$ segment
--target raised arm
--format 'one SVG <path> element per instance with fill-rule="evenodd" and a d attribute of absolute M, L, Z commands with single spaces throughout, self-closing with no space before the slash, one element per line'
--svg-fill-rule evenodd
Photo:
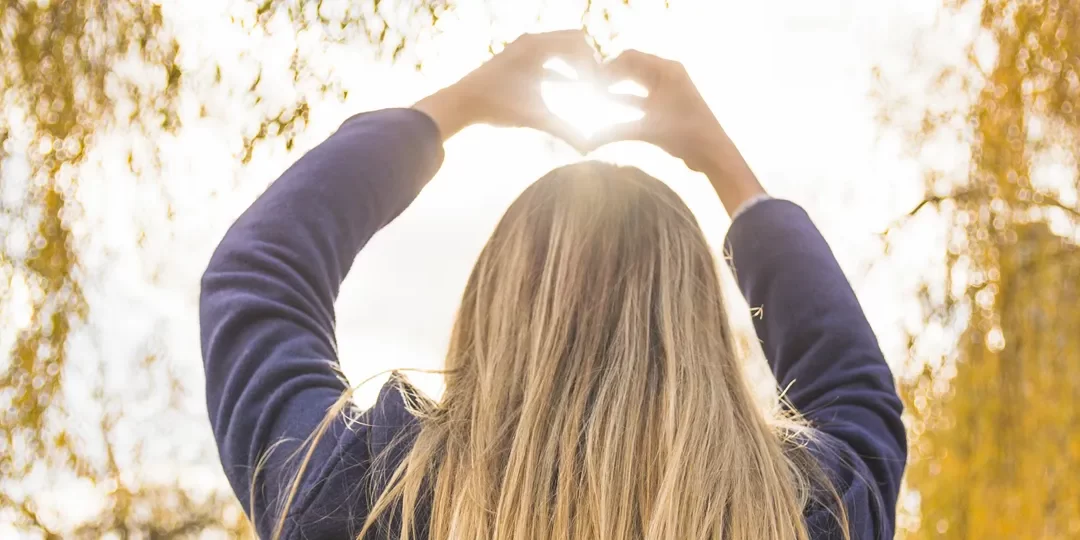
<path fill-rule="evenodd" d="M 729 260 L 746 300 L 755 311 L 754 326 L 766 356 L 787 401 L 822 432 L 836 439 L 847 448 L 825 448 L 839 458 L 876 489 L 869 512 L 859 524 L 869 531 L 882 532 L 889 538 L 895 527 L 895 507 L 907 454 L 901 402 L 894 388 L 893 377 L 883 357 L 876 338 L 852 290 L 823 237 L 800 207 L 785 200 L 767 200 L 754 205 L 735 219 L 728 233 L 726 247 Z"/>
<path fill-rule="evenodd" d="M 291 476 L 281 464 L 311 433 L 346 388 L 337 368 L 334 301 L 356 254 L 376 232 L 403 210 L 438 169 L 443 158 L 440 134 L 429 116 L 412 109 L 393 109 L 358 115 L 346 121 L 339 130 L 289 168 L 229 229 L 211 259 L 202 279 L 200 321 L 208 409 L 224 470 L 246 511 L 253 510 L 259 533 L 268 537 L 276 514 L 271 504 L 278 500 Z M 252 490 L 251 481 L 259 461 L 276 444 L 280 444 L 259 473 L 257 489 Z M 314 462 L 325 461 L 332 445 L 320 445 Z"/>
<path fill-rule="evenodd" d="M 280 513 L 279 505 L 295 473 L 295 462 L 285 461 L 311 435 L 346 388 L 337 366 L 334 301 L 354 258 L 372 236 L 404 210 L 440 167 L 443 157 L 442 140 L 476 122 L 543 129 L 576 143 L 574 131 L 546 112 L 539 94 L 544 60 L 555 55 L 582 66 L 596 54 L 578 31 L 523 36 L 461 81 L 418 102 L 412 109 L 393 109 L 361 114 L 346 121 L 332 136 L 305 155 L 276 180 L 230 228 L 212 257 L 201 282 L 200 323 L 209 415 L 226 475 L 261 536 L 270 538 Z M 343 537 L 367 511 L 337 499 L 320 507 L 319 490 L 326 482 L 340 484 L 342 493 L 358 491 L 344 479 L 363 478 L 370 448 L 378 448 L 388 433 L 371 434 L 370 422 L 357 422 L 349 432 L 342 420 L 333 422 L 314 450 L 288 514 L 284 536 Z M 375 418 L 397 415 L 383 406 L 375 406 Z"/>
<path fill-rule="evenodd" d="M 690 168 L 705 173 L 733 219 L 725 248 L 747 302 L 759 311 L 753 322 L 767 358 L 788 402 L 828 438 L 822 458 L 838 477 L 851 520 L 853 537 L 891 537 L 895 524 L 895 506 L 906 457 L 906 439 L 901 417 L 902 406 L 895 390 L 892 375 L 859 304 L 824 239 L 801 208 L 787 201 L 769 200 L 758 181 L 694 87 L 681 64 L 636 51 L 627 51 L 606 65 L 605 72 L 610 79 L 629 78 L 640 82 L 650 93 L 638 104 L 646 113 L 640 120 L 614 127 L 596 137 L 596 144 L 629 138 L 649 142 L 684 160 Z"/>

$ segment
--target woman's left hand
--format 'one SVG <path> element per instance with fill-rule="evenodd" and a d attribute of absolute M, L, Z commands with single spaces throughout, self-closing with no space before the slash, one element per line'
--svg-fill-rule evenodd
<path fill-rule="evenodd" d="M 426 113 L 436 122 L 445 140 L 470 124 L 483 123 L 506 127 L 525 127 L 544 131 L 562 139 L 580 151 L 590 149 L 590 144 L 579 130 L 550 112 L 541 96 L 541 81 L 558 76 L 542 67 L 549 59 L 558 57 L 573 67 L 581 77 L 597 73 L 600 68 L 596 51 L 587 41 L 583 30 L 565 30 L 535 34 L 524 34 L 508 45 L 499 53 L 456 83 L 416 103 L 414 108 Z"/>

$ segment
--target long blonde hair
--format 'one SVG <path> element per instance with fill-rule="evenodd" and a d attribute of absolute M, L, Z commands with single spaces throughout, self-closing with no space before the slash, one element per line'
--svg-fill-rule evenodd
<path fill-rule="evenodd" d="M 724 306 L 716 261 L 692 213 L 671 189 L 638 169 L 586 161 L 556 169 L 529 187 L 509 208 L 480 255 L 466 286 L 446 357 L 445 392 L 438 402 L 406 391 L 419 427 L 404 458 L 372 486 L 371 511 L 359 536 L 448 539 L 751 539 L 784 540 L 809 538 L 803 512 L 821 492 L 831 494 L 831 507 L 843 531 L 847 529 L 842 503 L 804 446 L 811 433 L 793 418 L 763 414 L 746 383 Z M 286 503 L 294 496 L 302 466 Z M 331 409 L 327 422 L 342 409 Z"/>

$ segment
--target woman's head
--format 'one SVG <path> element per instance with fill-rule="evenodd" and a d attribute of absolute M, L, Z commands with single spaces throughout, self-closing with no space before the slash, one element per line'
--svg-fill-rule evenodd
<path fill-rule="evenodd" d="M 681 378 L 710 376 L 709 385 L 735 385 L 725 392 L 709 392 L 722 399 L 743 388 L 731 348 L 731 334 L 725 313 L 714 257 L 692 213 L 669 187 L 638 169 L 586 161 L 553 170 L 524 191 L 505 213 L 478 259 L 466 287 L 447 358 L 447 400 L 475 399 L 482 405 L 509 406 L 527 416 L 533 407 L 546 403 L 537 413 L 567 414 L 548 407 L 566 397 L 585 400 L 589 410 L 607 405 L 606 400 L 636 399 L 635 410 L 642 400 L 654 400 Z"/>
<path fill-rule="evenodd" d="M 430 508 L 430 538 L 610 538 L 806 538 L 801 516 L 809 492 L 805 462 L 755 405 L 734 352 L 715 258 L 690 210 L 670 188 L 638 169 L 586 161 L 553 170 L 524 191 L 506 212 L 478 259 L 465 290 L 446 361 L 446 386 L 442 400 L 416 402 L 421 428 L 413 446 L 393 477 L 379 488 L 369 526 L 384 514 L 399 511 L 407 528 L 427 528 L 428 518 L 412 511 L 422 499 Z"/>

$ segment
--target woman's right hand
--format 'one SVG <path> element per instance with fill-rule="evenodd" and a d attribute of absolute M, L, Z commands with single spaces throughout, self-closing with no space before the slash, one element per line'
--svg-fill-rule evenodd
<path fill-rule="evenodd" d="M 732 213 L 747 200 L 764 192 L 754 175 L 703 99 L 681 63 L 635 50 L 627 50 L 605 64 L 600 70 L 605 81 L 614 82 L 629 79 L 643 86 L 648 92 L 647 97 L 620 96 L 620 101 L 641 109 L 645 116 L 637 120 L 613 125 L 592 136 L 591 141 L 594 147 L 622 140 L 637 140 L 655 145 L 671 155 L 684 161 L 689 168 L 707 175 L 728 211 Z"/>

